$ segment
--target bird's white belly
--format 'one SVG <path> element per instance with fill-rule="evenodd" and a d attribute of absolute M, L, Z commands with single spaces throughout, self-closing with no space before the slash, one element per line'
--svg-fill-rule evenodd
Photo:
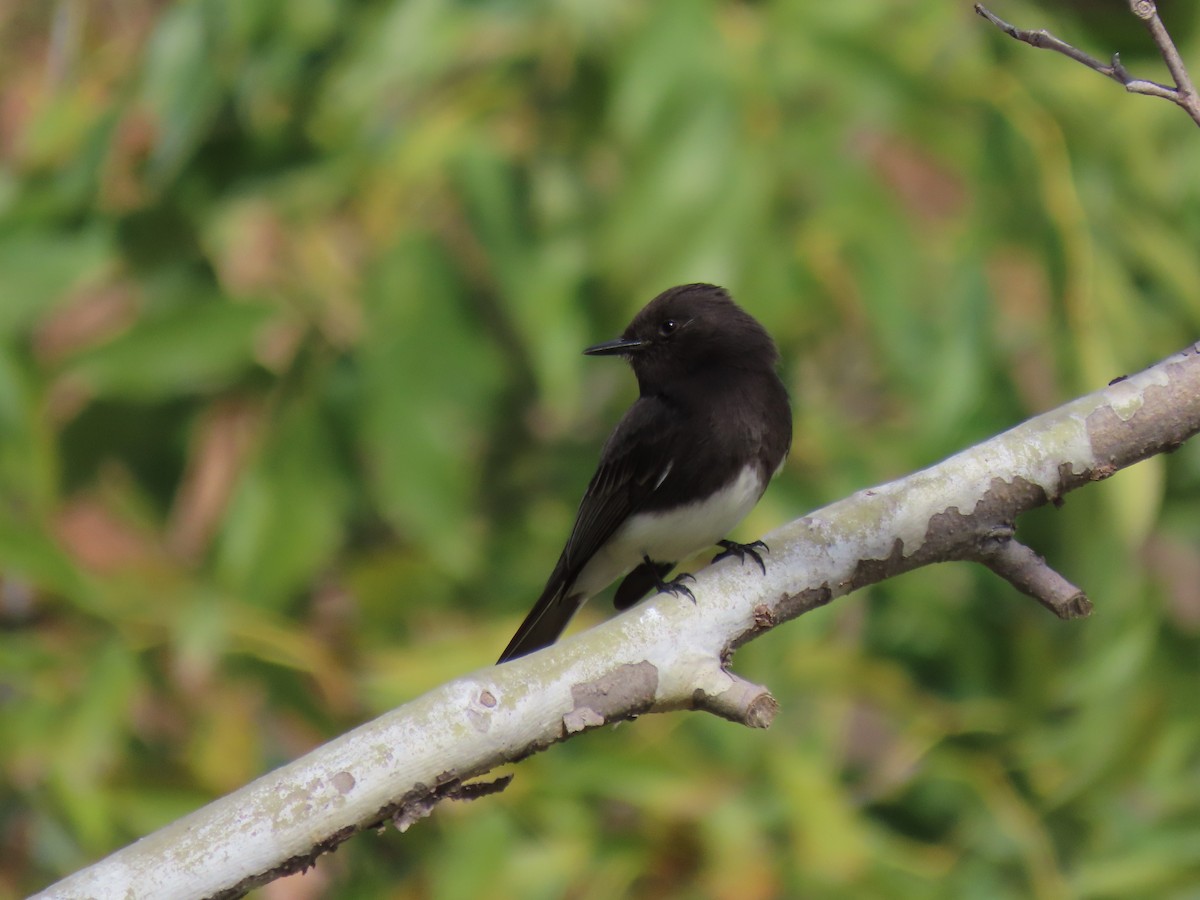
<path fill-rule="evenodd" d="M 668 511 L 635 514 L 628 519 L 584 567 L 574 585 L 572 593 L 583 593 L 585 597 L 593 596 L 641 563 L 646 556 L 655 561 L 678 562 L 724 538 L 753 508 L 765 488 L 756 466 L 748 464 L 731 483 L 707 499 Z"/>

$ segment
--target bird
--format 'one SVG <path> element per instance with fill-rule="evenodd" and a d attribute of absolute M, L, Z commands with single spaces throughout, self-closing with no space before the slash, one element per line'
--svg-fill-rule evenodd
<path fill-rule="evenodd" d="M 724 538 L 759 501 L 771 479 L 781 470 L 791 446 L 792 420 L 788 393 L 776 370 L 780 355 L 769 333 L 720 286 L 695 282 L 662 291 L 635 316 L 619 338 L 584 349 L 585 356 L 623 356 L 636 377 L 640 394 L 603 445 L 598 466 L 580 503 L 573 528 L 541 594 L 498 660 L 501 664 L 555 643 L 582 604 L 622 576 L 613 601 L 618 610 L 628 609 L 652 589 L 694 599 L 687 573 L 665 580 L 677 563 L 710 546 L 723 548 L 711 561 L 733 556 L 751 559 L 767 572 L 761 553 L 769 550 L 761 541 L 743 545 Z"/>

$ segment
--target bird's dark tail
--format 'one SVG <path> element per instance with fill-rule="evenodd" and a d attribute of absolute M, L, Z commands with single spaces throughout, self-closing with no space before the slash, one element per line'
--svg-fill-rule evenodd
<path fill-rule="evenodd" d="M 554 643 L 562 633 L 572 617 L 586 599 L 583 594 L 563 596 L 563 586 L 553 579 L 521 625 L 497 661 L 500 664 L 536 651 Z"/>

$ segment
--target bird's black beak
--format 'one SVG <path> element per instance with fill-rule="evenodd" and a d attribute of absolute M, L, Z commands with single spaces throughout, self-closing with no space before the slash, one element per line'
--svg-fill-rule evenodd
<path fill-rule="evenodd" d="M 647 342 L 636 338 L 620 338 L 589 347 L 583 351 L 585 355 L 620 355 L 636 351 L 646 346 Z"/>

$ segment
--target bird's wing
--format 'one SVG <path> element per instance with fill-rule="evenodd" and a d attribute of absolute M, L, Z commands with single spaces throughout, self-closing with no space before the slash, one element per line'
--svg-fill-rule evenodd
<path fill-rule="evenodd" d="M 563 576 L 573 582 L 590 559 L 613 535 L 629 516 L 640 508 L 671 474 L 675 463 L 670 454 L 678 445 L 673 439 L 675 418 L 669 405 L 655 397 L 642 397 L 634 404 L 622 419 L 604 446 L 599 466 L 581 502 L 573 529 L 562 554 Z"/>
<path fill-rule="evenodd" d="M 638 510 L 671 473 L 674 462 L 670 455 L 676 417 L 670 405 L 657 397 L 641 397 L 627 412 L 604 445 L 599 466 L 582 499 L 573 529 L 541 596 L 510 642 L 498 662 L 503 662 L 549 645 L 555 641 L 586 597 L 572 594 L 570 589 L 585 565 L 630 515 Z"/>

